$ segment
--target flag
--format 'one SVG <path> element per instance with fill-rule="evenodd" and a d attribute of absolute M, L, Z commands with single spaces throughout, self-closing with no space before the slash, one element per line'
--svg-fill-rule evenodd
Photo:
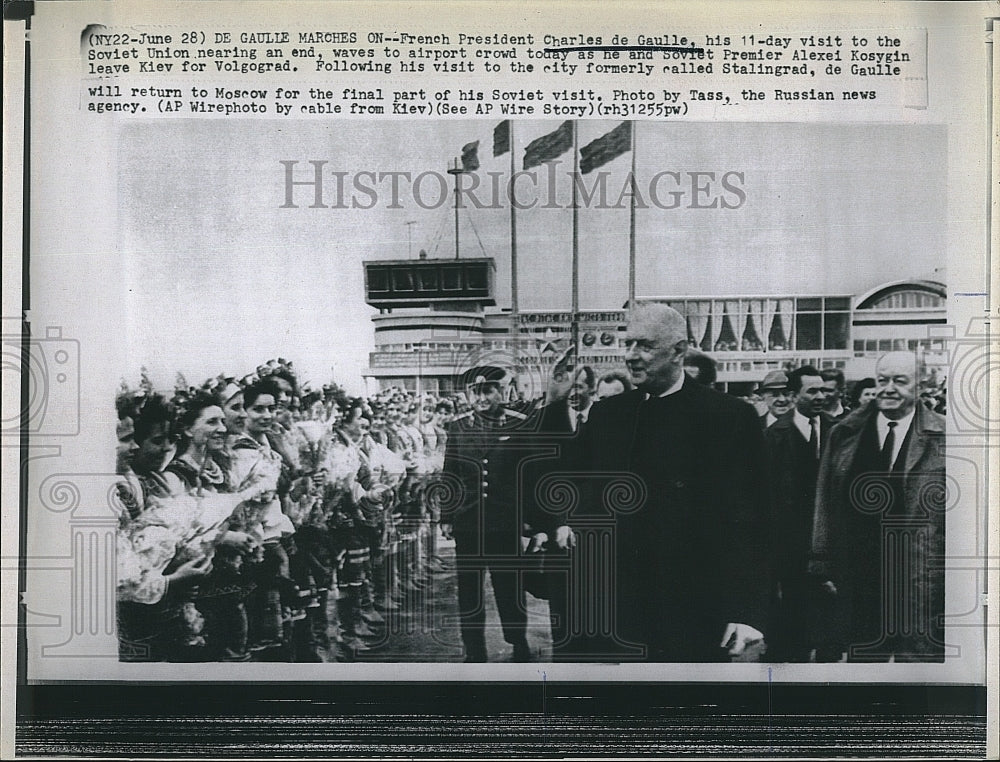
<path fill-rule="evenodd" d="M 495 127 L 493 134 L 493 156 L 496 157 L 503 155 L 511 150 L 511 145 L 510 120 L 504 120 Z"/>
<path fill-rule="evenodd" d="M 631 149 L 631 121 L 625 121 L 609 132 L 580 149 L 580 174 L 585 174 L 599 167 Z"/>
<path fill-rule="evenodd" d="M 523 163 L 523 169 L 526 170 L 556 158 L 571 148 L 573 143 L 573 128 L 572 121 L 566 120 L 558 129 L 531 142 L 526 148 Z"/>
<path fill-rule="evenodd" d="M 472 172 L 478 169 L 480 165 L 478 157 L 478 151 L 479 141 L 474 141 L 463 146 L 461 158 L 462 168 L 463 172 Z"/>

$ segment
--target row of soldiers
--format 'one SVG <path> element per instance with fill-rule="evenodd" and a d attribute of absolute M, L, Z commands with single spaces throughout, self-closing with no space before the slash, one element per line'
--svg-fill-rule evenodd
<path fill-rule="evenodd" d="M 435 503 L 424 494 L 428 480 L 442 468 L 446 423 L 454 412 L 449 402 L 392 390 L 370 400 L 350 398 L 334 385 L 315 391 L 300 389 L 291 363 L 272 361 L 241 381 L 221 376 L 193 389 L 179 385 L 170 401 L 148 389 L 118 395 L 120 502 L 118 602 L 120 653 L 123 660 L 182 661 L 310 661 L 349 660 L 385 640 L 385 617 L 427 586 L 431 575 L 448 571 L 438 555 Z"/>

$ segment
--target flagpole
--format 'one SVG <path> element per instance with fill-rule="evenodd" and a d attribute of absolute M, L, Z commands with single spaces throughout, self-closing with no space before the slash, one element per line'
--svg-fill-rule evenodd
<path fill-rule="evenodd" d="M 515 160 L 513 120 L 508 120 L 508 145 L 510 157 L 510 173 L 508 181 L 508 198 L 510 210 L 510 243 L 511 289 L 511 320 L 513 329 L 515 357 L 519 357 L 521 353 L 521 339 L 519 323 L 518 275 L 517 260 L 516 213 L 514 191 L 514 177 L 516 170 Z"/>
<path fill-rule="evenodd" d="M 459 165 L 459 160 L 456 158 L 452 167 L 447 170 L 449 174 L 453 175 L 455 180 L 454 197 L 454 211 L 455 243 L 455 260 L 459 259 L 459 176 L 464 170 Z"/>
<path fill-rule="evenodd" d="M 628 308 L 633 309 L 635 298 L 636 262 L 635 227 L 636 205 L 635 200 L 637 185 L 635 174 L 636 170 L 636 135 L 637 123 L 634 119 L 630 126 L 631 148 L 631 176 L 629 247 L 629 271 L 628 294 Z"/>
<path fill-rule="evenodd" d="M 578 202 L 577 189 L 579 170 L 577 120 L 572 120 L 573 138 L 573 154 L 574 158 L 572 190 L 572 313 L 571 334 L 573 351 L 578 350 L 578 332 L 579 328 L 577 317 L 579 310 L 579 260 L 578 237 Z"/>
<path fill-rule="evenodd" d="M 517 246 L 515 205 L 513 180 L 516 169 L 515 162 L 513 120 L 509 120 L 510 125 L 508 133 L 510 160 L 510 175 L 508 183 L 508 191 L 510 210 L 511 271 L 511 311 L 516 321 L 519 309 L 518 294 L 517 263 Z"/>

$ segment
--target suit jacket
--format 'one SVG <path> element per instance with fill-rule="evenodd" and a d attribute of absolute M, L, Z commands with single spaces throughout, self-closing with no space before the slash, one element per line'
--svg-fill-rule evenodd
<path fill-rule="evenodd" d="M 839 597 L 847 610 L 852 597 L 867 586 L 882 584 L 852 571 L 864 565 L 856 556 L 858 549 L 870 545 L 871 538 L 857 536 L 859 508 L 877 512 L 886 490 L 878 490 L 878 480 L 887 478 L 885 474 L 859 474 L 855 466 L 861 444 L 878 411 L 876 405 L 869 405 L 850 414 L 833 428 L 827 449 L 821 462 L 817 491 L 810 568 L 813 573 L 836 584 Z M 897 465 L 892 475 L 902 499 L 893 503 L 891 523 L 898 526 L 922 529 L 928 559 L 943 559 L 945 547 L 945 421 L 943 417 L 917 404 L 902 465 Z M 925 612 L 935 639 L 940 642 L 939 616 L 944 612 L 944 570 L 932 562 L 924 565 L 913 564 L 908 571 L 913 577 L 907 588 L 913 597 L 909 610 Z M 848 615 L 846 636 L 850 640 L 856 633 Z M 873 489 L 864 489 L 867 482 Z"/>
<path fill-rule="evenodd" d="M 819 463 L 802 434 L 795 423 L 793 410 L 780 417 L 765 433 L 768 453 L 773 517 L 773 543 L 775 567 L 779 579 L 786 581 L 807 572 L 812 537 L 814 509 Z M 819 414 L 821 452 L 825 450 L 834 422 L 823 414 Z"/>
<path fill-rule="evenodd" d="M 570 409 L 567 399 L 562 399 L 539 408 L 537 430 L 534 441 L 542 458 L 526 465 L 526 473 L 534 486 L 554 483 L 546 478 L 558 478 L 560 474 L 569 475 L 578 467 L 579 449 L 582 439 L 582 431 L 574 432 L 570 421 Z M 556 510 L 552 500 L 547 500 L 533 490 L 526 497 L 526 513 L 534 530 L 548 533 L 551 540 L 557 527 L 568 522 L 565 511 Z"/>
<path fill-rule="evenodd" d="M 649 400 L 639 389 L 602 400 L 593 407 L 582 433 L 576 467 L 583 493 L 578 509 L 570 509 L 565 522 L 611 521 L 615 530 L 618 621 L 625 635 L 665 654 L 665 660 L 702 660 L 684 655 L 687 636 L 709 639 L 702 646 L 716 647 L 727 622 L 745 623 L 765 631 L 769 596 L 769 517 L 764 440 L 755 409 L 745 403 L 685 378 L 682 388 L 671 396 Z"/>
<path fill-rule="evenodd" d="M 547 433 L 574 433 L 569 418 L 570 414 L 568 400 L 562 399 L 542 407 L 539 412 L 540 418 L 539 431 Z"/>
<path fill-rule="evenodd" d="M 455 533 L 470 537 L 493 535 L 506 537 L 505 547 L 509 546 L 513 552 L 527 522 L 525 493 L 528 489 L 522 464 L 528 463 L 536 446 L 532 438 L 537 425 L 537 415 L 532 412 L 527 414 L 507 409 L 499 422 L 490 421 L 473 412 L 452 422 L 448 429 L 443 474 L 436 490 L 441 501 L 441 523 L 452 523 Z"/>

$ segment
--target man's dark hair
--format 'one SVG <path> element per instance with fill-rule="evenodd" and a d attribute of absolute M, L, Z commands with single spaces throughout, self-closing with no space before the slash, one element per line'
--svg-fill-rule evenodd
<path fill-rule="evenodd" d="M 819 374 L 824 381 L 835 381 L 838 390 L 843 391 L 845 386 L 845 376 L 842 370 L 835 368 L 824 368 Z"/>
<path fill-rule="evenodd" d="M 697 380 L 699 384 L 706 386 L 711 386 L 717 381 L 717 365 L 715 360 L 708 355 L 696 349 L 689 348 L 686 353 L 684 359 L 684 365 L 698 369 Z"/>
<path fill-rule="evenodd" d="M 788 381 L 787 388 L 789 392 L 797 394 L 802 389 L 802 377 L 809 376 L 821 377 L 821 373 L 813 366 L 809 365 L 805 365 L 788 372 L 787 375 Z"/>

